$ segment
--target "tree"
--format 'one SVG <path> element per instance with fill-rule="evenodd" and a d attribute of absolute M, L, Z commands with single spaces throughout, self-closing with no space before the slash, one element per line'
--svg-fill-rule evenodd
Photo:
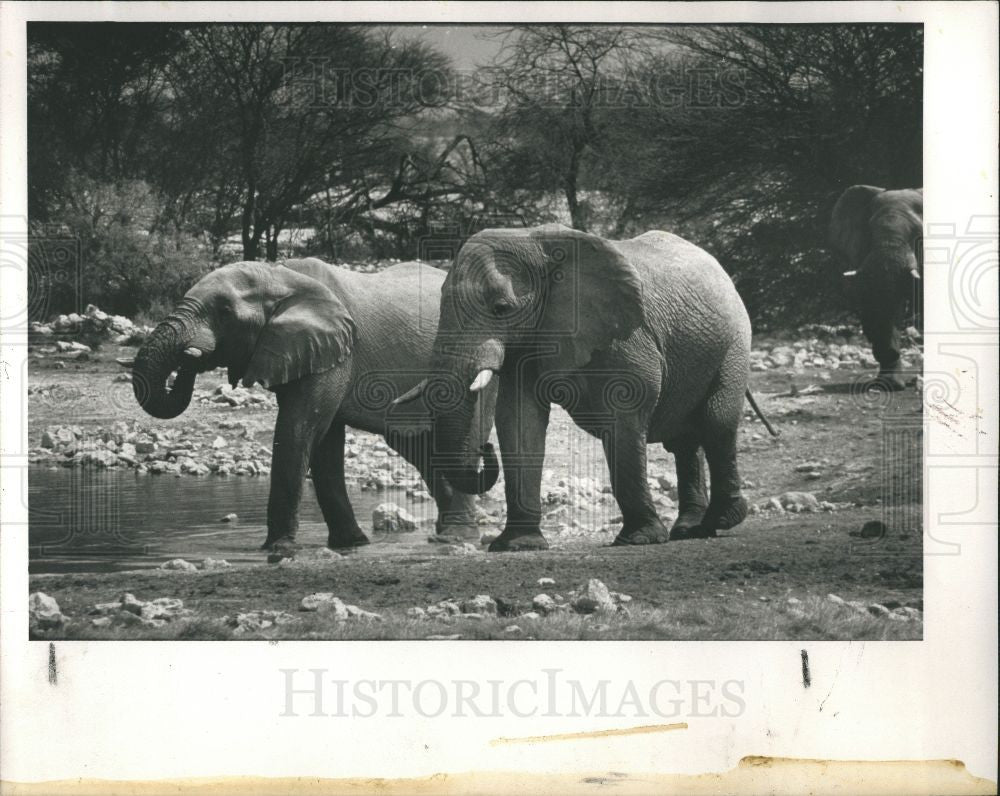
<path fill-rule="evenodd" d="M 519 26 L 503 31 L 504 44 L 494 63 L 492 72 L 506 104 L 497 113 L 492 136 L 505 161 L 504 170 L 517 180 L 541 191 L 559 190 L 566 199 L 572 226 L 585 231 L 590 225 L 589 208 L 580 195 L 591 174 L 601 170 L 619 153 L 617 137 L 624 127 L 616 111 L 620 83 L 628 79 L 631 61 L 643 53 L 646 37 L 642 31 L 633 28 L 560 25 Z"/>

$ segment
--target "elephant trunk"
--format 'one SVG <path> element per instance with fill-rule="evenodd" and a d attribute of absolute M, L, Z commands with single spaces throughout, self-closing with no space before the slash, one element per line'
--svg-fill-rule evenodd
<path fill-rule="evenodd" d="M 492 340 L 459 353 L 444 353 L 437 347 L 432 363 L 433 376 L 428 385 L 426 398 L 433 415 L 433 467 L 458 491 L 467 494 L 481 494 L 492 489 L 499 477 L 499 460 L 488 438 L 494 422 L 497 381 L 492 376 L 502 365 L 503 349 L 498 342 Z"/>
<path fill-rule="evenodd" d="M 187 325 L 180 315 L 172 315 L 157 326 L 137 352 L 132 372 L 133 391 L 137 401 L 146 412 L 159 419 L 173 419 L 185 411 L 192 396 L 195 379 L 198 371 L 197 360 L 185 354 L 186 347 L 190 345 L 190 335 L 185 333 Z M 175 370 L 177 374 L 172 386 L 168 386 L 168 380 Z"/>

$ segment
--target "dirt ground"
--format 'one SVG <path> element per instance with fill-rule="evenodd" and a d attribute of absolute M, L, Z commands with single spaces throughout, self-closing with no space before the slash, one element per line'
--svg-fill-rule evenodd
<path fill-rule="evenodd" d="M 557 536 L 555 550 L 517 554 L 466 553 L 431 543 L 411 554 L 381 559 L 349 555 L 318 566 L 276 566 L 263 563 L 212 572 L 185 573 L 154 570 L 96 574 L 34 575 L 29 588 L 54 597 L 67 621 L 54 629 L 33 631 L 39 638 L 230 637 L 222 618 L 253 610 L 284 611 L 310 621 L 275 628 L 278 637 L 426 637 L 440 632 L 474 638 L 502 637 L 513 621 L 528 638 L 921 638 L 923 622 L 851 617 L 873 603 L 922 611 L 921 396 L 915 386 L 894 395 L 864 393 L 859 386 L 873 371 L 861 362 L 853 369 L 771 367 L 752 373 L 751 389 L 782 436 L 774 440 L 749 415 L 741 428 L 740 466 L 754 511 L 742 525 L 711 540 L 686 541 L 642 548 L 610 548 L 611 532 Z M 106 425 L 110 419 L 148 423 L 113 360 L 135 350 L 107 344 L 81 362 L 43 355 L 29 362 L 29 441 L 36 447 L 45 429 L 55 424 Z M 541 592 L 566 595 L 594 578 L 632 599 L 629 610 L 606 622 L 549 622 L 530 614 L 533 597 Z M 136 628 L 93 627 L 87 613 L 97 604 L 113 600 L 124 591 L 145 599 L 176 597 L 206 625 Z M 275 408 L 266 402 L 239 410 L 224 404 L 195 402 L 180 419 L 162 424 L 208 435 L 236 418 L 247 429 L 248 445 L 269 446 Z M 314 592 L 331 592 L 344 601 L 384 615 L 384 621 L 344 632 L 344 622 L 323 624 L 297 611 L 303 597 Z M 502 618 L 404 621 L 407 609 L 486 594 L 500 601 Z M 824 509 L 802 513 L 776 508 L 790 492 L 811 492 Z M 555 416 L 549 447 L 575 435 L 565 416 Z M 650 448 L 650 476 L 670 466 L 665 452 Z M 862 539 L 861 526 L 872 520 L 883 520 L 887 527 Z M 854 610 L 828 598 L 829 593 L 856 603 Z M 248 533 L 247 545 L 258 545 L 262 533 Z M 539 578 L 551 578 L 555 584 L 539 587 Z M 264 631 L 243 637 L 271 637 Z M 501 530 L 484 525 L 484 534 Z"/>

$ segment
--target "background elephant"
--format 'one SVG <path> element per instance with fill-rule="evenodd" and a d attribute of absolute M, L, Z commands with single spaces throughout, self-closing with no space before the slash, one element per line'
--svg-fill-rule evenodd
<path fill-rule="evenodd" d="M 602 440 L 624 526 L 614 544 L 647 544 L 682 538 L 712 536 L 743 521 L 747 511 L 736 460 L 736 436 L 748 380 L 751 330 L 747 314 L 730 278 L 710 255 L 676 235 L 653 231 L 628 241 L 613 242 L 556 225 L 529 229 L 492 229 L 476 234 L 463 245 L 444 283 L 439 327 L 427 387 L 452 396 L 448 408 L 437 407 L 433 421 L 435 461 L 458 490 L 478 491 L 483 487 L 479 461 L 494 412 L 503 465 L 507 505 L 506 526 L 489 550 L 546 548 L 540 529 L 540 485 L 550 403 L 562 405 L 580 427 Z M 657 515 L 646 480 L 646 445 L 659 442 L 676 456 L 680 513 L 669 534 Z M 702 458 L 707 457 L 711 475 L 711 501 L 707 497 Z M 499 381 L 495 405 L 483 392 Z M 493 453 L 486 447 L 487 470 Z"/>
<path fill-rule="evenodd" d="M 863 331 L 872 346 L 873 354 L 880 366 L 878 382 L 889 390 L 902 390 L 905 385 L 900 376 L 900 358 L 898 328 L 908 302 L 912 301 L 915 311 L 919 311 L 921 293 L 923 204 L 922 189 L 887 190 L 867 185 L 856 185 L 847 189 L 838 200 L 832 212 L 829 235 L 831 245 L 842 258 L 848 272 L 852 274 L 855 302 L 861 316 Z"/>
<path fill-rule="evenodd" d="M 138 351 L 133 368 L 134 395 L 145 411 L 158 418 L 176 418 L 188 405 L 197 373 L 226 366 L 231 385 L 259 382 L 277 393 L 278 413 L 274 436 L 265 548 L 294 543 L 304 476 L 311 467 L 313 485 L 329 531 L 328 546 L 338 548 L 367 544 L 368 540 L 357 524 L 344 484 L 345 425 L 385 435 L 388 443 L 420 470 L 438 506 L 438 532 L 479 538 L 472 496 L 456 492 L 440 477 L 431 477 L 427 459 L 429 427 L 407 436 L 404 425 L 388 427 L 386 410 L 391 398 L 412 386 L 427 370 L 436 331 L 443 271 L 414 263 L 399 264 L 377 274 L 357 274 L 311 258 L 277 264 L 242 262 L 213 270 L 190 289 L 171 314 L 157 326 Z M 175 383 L 168 388 L 168 377 L 176 371 Z"/>

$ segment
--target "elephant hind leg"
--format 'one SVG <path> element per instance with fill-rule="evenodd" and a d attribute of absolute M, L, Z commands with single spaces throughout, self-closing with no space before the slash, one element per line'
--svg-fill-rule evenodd
<path fill-rule="evenodd" d="M 708 506 L 708 495 L 705 478 L 704 465 L 704 455 L 696 439 L 686 439 L 678 442 L 664 443 L 664 448 L 674 454 L 678 488 L 679 513 L 670 531 L 670 540 L 692 538 L 692 532 L 701 526 L 702 519 Z"/>
<path fill-rule="evenodd" d="M 328 547 L 332 549 L 355 547 L 368 544 L 369 540 L 357 523 L 346 489 L 344 474 L 344 455 L 345 425 L 335 422 L 314 450 L 311 459 L 312 480 L 320 507 L 328 528 Z"/>
<path fill-rule="evenodd" d="M 714 536 L 716 531 L 732 528 L 741 523 L 747 517 L 749 506 L 741 491 L 741 480 L 738 469 L 736 451 L 736 427 L 707 428 L 704 445 L 711 476 L 710 502 L 701 523 L 701 529 L 705 535 Z"/>

